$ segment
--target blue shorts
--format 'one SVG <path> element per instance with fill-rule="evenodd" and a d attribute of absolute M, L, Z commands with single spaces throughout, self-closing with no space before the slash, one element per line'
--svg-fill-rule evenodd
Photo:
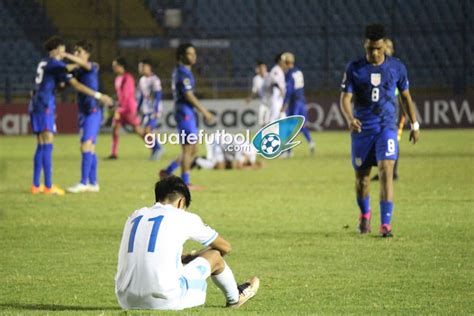
<path fill-rule="evenodd" d="M 179 108 L 175 110 L 174 116 L 177 123 L 177 129 L 180 136 L 183 131 L 186 138 L 187 135 L 194 134 L 197 136 L 198 132 L 197 119 L 197 115 L 195 111 L 190 109 Z M 181 135 L 180 138 L 181 141 Z"/>
<path fill-rule="evenodd" d="M 145 128 L 149 128 L 148 127 L 152 130 L 154 130 L 158 128 L 158 119 L 154 118 L 152 118 L 153 114 L 149 113 L 151 114 L 144 114 L 142 118 L 142 123 Z"/>
<path fill-rule="evenodd" d="M 355 170 L 366 169 L 372 166 L 377 166 L 377 163 L 382 160 L 396 160 L 398 156 L 398 149 L 397 130 L 383 130 L 377 133 L 365 133 L 363 134 L 351 133 L 352 147 L 352 164 Z"/>
<path fill-rule="evenodd" d="M 30 112 L 30 119 L 32 128 L 32 132 L 35 134 L 39 134 L 45 131 L 50 131 L 48 132 L 56 133 L 55 114 L 54 112 Z"/>
<path fill-rule="evenodd" d="M 81 143 L 91 140 L 93 144 L 96 144 L 97 136 L 100 130 L 101 123 L 102 119 L 102 112 L 98 110 L 89 114 L 79 114 L 79 125 L 81 129 Z"/>
<path fill-rule="evenodd" d="M 290 105 L 289 105 L 286 111 L 287 116 L 298 115 L 300 115 L 305 117 L 306 120 L 307 118 L 307 109 L 306 104 L 302 103 L 296 103 L 298 104 Z"/>

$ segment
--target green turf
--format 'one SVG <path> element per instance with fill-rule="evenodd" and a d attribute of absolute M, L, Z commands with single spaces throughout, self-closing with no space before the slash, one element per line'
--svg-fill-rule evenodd
<path fill-rule="evenodd" d="M 191 314 L 258 313 L 265 314 L 363 314 L 370 313 L 393 314 L 474 314 L 473 280 L 474 204 L 474 135 L 472 130 L 446 131 L 423 131 L 420 143 L 413 147 L 405 138 L 401 144 L 400 179 L 395 186 L 394 239 L 380 239 L 375 234 L 360 236 L 356 233 L 357 211 L 353 190 L 353 174 L 349 156 L 349 134 L 341 133 L 316 133 L 317 155 L 310 158 L 305 144 L 298 146 L 294 159 L 266 161 L 266 168 L 258 171 L 197 171 L 192 173 L 192 181 L 207 188 L 194 194 L 191 208 L 233 245 L 233 252 L 226 259 L 239 280 L 255 274 L 261 278 L 261 289 L 257 296 L 239 311 L 229 311 L 223 308 L 225 298 L 210 281 L 206 306 L 186 311 Z M 99 179 L 102 191 L 98 194 L 67 195 L 63 197 L 31 196 L 29 192 L 35 139 L 31 137 L 0 137 L 0 313 L 11 314 L 39 313 L 120 314 L 114 293 L 114 278 L 118 248 L 125 219 L 133 210 L 154 203 L 153 186 L 157 172 L 177 153 L 178 147 L 168 146 L 162 162 L 146 161 L 147 151 L 135 136 L 121 137 L 119 161 L 99 161 Z M 72 185 L 79 179 L 80 157 L 77 136 L 60 136 L 56 139 L 54 157 L 54 182 L 63 186 Z M 371 187 L 374 224 L 378 223 L 378 183 Z M 99 155 L 104 158 L 108 153 L 110 136 L 104 135 L 99 138 Z M 198 248 L 195 243 L 186 248 Z"/>

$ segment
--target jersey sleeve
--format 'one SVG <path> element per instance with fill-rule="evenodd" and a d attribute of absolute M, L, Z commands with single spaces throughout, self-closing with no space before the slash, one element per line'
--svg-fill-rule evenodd
<path fill-rule="evenodd" d="M 51 70 L 54 75 L 56 82 L 65 83 L 69 82 L 73 77 L 73 74 L 69 73 L 67 70 L 66 64 L 58 61 L 58 62 L 53 64 Z"/>
<path fill-rule="evenodd" d="M 352 71 L 352 63 L 348 64 L 344 73 L 341 85 L 341 91 L 344 92 L 349 93 L 353 93 L 354 86 L 353 82 Z"/>
<path fill-rule="evenodd" d="M 191 76 L 189 73 L 181 72 L 179 75 L 178 81 L 177 84 L 177 89 L 179 89 L 182 94 L 189 91 L 193 91 L 194 89 Z"/>
<path fill-rule="evenodd" d="M 204 224 L 199 216 L 195 214 L 189 213 L 188 228 L 189 238 L 206 246 L 210 245 L 218 237 L 218 233 L 213 229 L 207 225 Z"/>
<path fill-rule="evenodd" d="M 409 83 L 408 79 L 407 70 L 404 64 L 401 63 L 399 69 L 399 78 L 397 82 L 397 87 L 400 93 L 408 89 L 409 87 Z"/>
<path fill-rule="evenodd" d="M 258 92 L 258 80 L 257 76 L 255 76 L 252 81 L 252 92 L 253 94 L 257 94 Z"/>

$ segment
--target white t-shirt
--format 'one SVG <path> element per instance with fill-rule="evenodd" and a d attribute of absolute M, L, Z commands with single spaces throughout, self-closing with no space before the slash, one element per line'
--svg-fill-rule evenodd
<path fill-rule="evenodd" d="M 183 267 L 181 260 L 183 245 L 187 240 L 191 239 L 207 246 L 217 238 L 218 234 L 215 230 L 204 224 L 198 215 L 167 205 L 157 203 L 150 208 L 146 207 L 138 210 L 131 214 L 125 223 L 118 258 L 118 268 L 115 280 L 117 296 L 133 297 L 140 301 L 146 301 L 153 298 L 174 299 L 181 295 L 180 282 Z"/>
<path fill-rule="evenodd" d="M 283 98 L 286 92 L 286 88 L 285 75 L 283 71 L 279 65 L 275 65 L 266 77 L 264 81 L 264 85 L 265 97 L 268 101 L 268 104 L 271 104 L 273 102 L 270 100 L 277 98 Z"/>
<path fill-rule="evenodd" d="M 162 90 L 160 78 L 154 74 L 148 77 L 143 75 L 139 80 L 138 89 L 143 99 L 141 107 L 141 112 L 144 114 L 150 114 L 154 112 L 153 104 L 154 98 L 154 93 Z"/>
<path fill-rule="evenodd" d="M 258 95 L 259 98 L 262 99 L 264 95 L 264 91 L 263 87 L 264 83 L 264 77 L 261 76 L 257 74 L 257 75 L 254 76 L 252 82 L 252 93 L 256 95 Z"/>

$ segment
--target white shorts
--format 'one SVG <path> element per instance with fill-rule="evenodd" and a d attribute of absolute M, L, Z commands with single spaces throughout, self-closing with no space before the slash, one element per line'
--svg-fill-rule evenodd
<path fill-rule="evenodd" d="M 266 104 L 262 103 L 259 105 L 258 116 L 258 123 L 259 127 L 263 126 L 269 123 L 269 117 L 270 111 L 269 113 L 269 108 Z"/>
<path fill-rule="evenodd" d="M 279 90 L 275 88 L 277 90 L 272 94 L 271 101 L 269 117 L 269 122 L 272 122 L 281 118 L 281 111 L 283 104 L 284 99 L 279 95 Z"/>

